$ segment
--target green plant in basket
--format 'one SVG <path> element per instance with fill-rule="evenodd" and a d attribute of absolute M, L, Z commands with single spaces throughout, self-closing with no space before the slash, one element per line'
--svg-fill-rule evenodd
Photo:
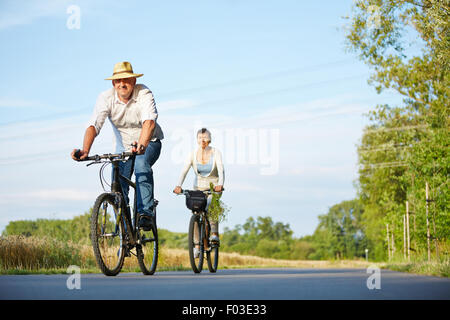
<path fill-rule="evenodd" d="M 214 187 L 213 183 L 210 183 L 210 191 L 213 192 L 212 195 L 212 199 L 208 209 L 208 215 L 210 220 L 216 222 L 222 222 L 226 220 L 227 215 L 230 210 L 220 198 L 221 198 L 222 194 L 216 193 L 212 191 L 214 191 Z"/>

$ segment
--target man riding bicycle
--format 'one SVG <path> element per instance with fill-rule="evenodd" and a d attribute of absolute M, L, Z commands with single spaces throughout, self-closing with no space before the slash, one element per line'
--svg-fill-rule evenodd
<path fill-rule="evenodd" d="M 70 154 L 74 160 L 81 160 L 87 158 L 95 138 L 99 133 L 106 119 L 109 118 L 115 135 L 115 152 L 119 153 L 127 151 L 137 152 L 134 171 L 136 179 L 137 210 L 140 215 L 139 224 L 146 231 L 150 230 L 153 221 L 154 189 L 153 171 L 152 167 L 159 157 L 161 150 L 161 141 L 164 137 L 162 130 L 156 122 L 158 115 L 153 94 L 144 84 L 136 84 L 136 79 L 144 74 L 134 74 L 130 62 L 120 62 L 114 65 L 113 75 L 105 80 L 112 80 L 113 88 L 106 90 L 98 96 L 94 111 L 84 135 L 83 147 L 77 154 L 77 148 Z M 119 163 L 120 174 L 130 179 L 132 174 L 131 161 Z M 129 188 L 128 184 L 121 182 L 122 189 L 127 197 Z"/>

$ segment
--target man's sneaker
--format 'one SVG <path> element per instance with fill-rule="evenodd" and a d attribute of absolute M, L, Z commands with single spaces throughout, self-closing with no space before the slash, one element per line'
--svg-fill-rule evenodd
<path fill-rule="evenodd" d="M 194 246 L 194 250 L 193 252 L 194 258 L 199 258 L 200 254 L 200 249 L 195 247 Z"/>
<path fill-rule="evenodd" d="M 150 231 L 152 227 L 153 223 L 153 220 L 151 216 L 145 215 L 140 215 L 139 218 L 139 228 L 141 228 L 145 231 Z"/>

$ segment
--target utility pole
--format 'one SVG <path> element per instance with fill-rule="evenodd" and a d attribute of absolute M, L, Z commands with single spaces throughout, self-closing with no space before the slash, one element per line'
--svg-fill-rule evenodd
<path fill-rule="evenodd" d="M 395 245 L 394 232 L 395 228 L 393 225 L 391 233 L 392 240 L 391 243 L 392 254 L 392 258 L 396 257 L 395 256 L 396 249 Z"/>
<path fill-rule="evenodd" d="M 407 239 L 407 253 L 408 263 L 410 260 L 410 239 L 409 222 L 409 203 L 410 202 L 406 201 L 406 221 Z"/>
<path fill-rule="evenodd" d="M 407 251 L 406 234 L 406 215 L 407 214 L 403 215 L 403 247 L 404 259 L 406 260 Z"/>
<path fill-rule="evenodd" d="M 436 218 L 435 216 L 436 212 L 436 208 L 435 197 L 429 200 L 433 202 L 434 202 L 433 209 L 433 227 L 434 237 L 433 235 L 435 245 L 436 257 L 437 260 L 439 260 L 439 251 L 438 244 L 437 240 L 438 240 L 437 236 L 436 227 L 436 221 L 435 223 Z"/>
<path fill-rule="evenodd" d="M 391 258 L 391 251 L 390 244 L 389 229 L 389 224 L 386 224 L 387 236 L 388 252 L 388 259 L 390 262 Z"/>
<path fill-rule="evenodd" d="M 430 235 L 429 224 L 429 220 L 428 216 L 429 214 L 428 210 L 429 206 L 429 193 L 428 182 L 426 182 L 426 215 L 427 233 L 427 244 L 428 262 L 432 261 L 431 260 L 430 243 Z"/>

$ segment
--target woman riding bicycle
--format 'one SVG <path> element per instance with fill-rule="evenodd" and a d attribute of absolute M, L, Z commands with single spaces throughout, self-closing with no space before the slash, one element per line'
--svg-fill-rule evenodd
<path fill-rule="evenodd" d="M 211 132 L 204 127 L 197 132 L 197 142 L 200 147 L 196 150 L 192 151 L 186 161 L 181 173 L 178 184 L 172 192 L 179 194 L 183 191 L 181 187 L 190 168 L 192 167 L 195 173 L 194 190 L 199 190 L 203 191 L 210 190 L 210 183 L 213 183 L 215 192 L 220 192 L 223 190 L 224 178 L 224 169 L 221 152 L 216 148 L 210 147 L 211 137 Z M 211 234 L 210 241 L 219 242 L 219 227 L 217 221 L 211 221 Z M 211 201 L 212 195 L 208 196 L 207 209 Z M 198 256 L 199 252 L 197 247 L 196 253 Z"/>

